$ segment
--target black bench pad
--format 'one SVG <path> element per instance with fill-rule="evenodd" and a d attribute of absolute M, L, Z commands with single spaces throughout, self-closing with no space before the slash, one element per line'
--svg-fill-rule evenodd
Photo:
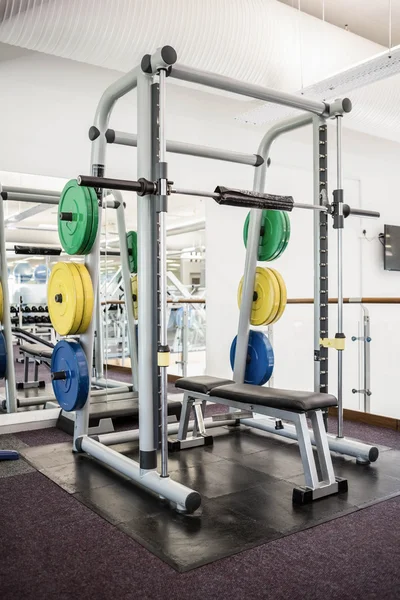
<path fill-rule="evenodd" d="M 34 356 L 47 360 L 51 360 L 52 356 L 53 349 L 41 344 L 33 344 L 25 343 L 19 346 L 19 350 L 22 352 L 26 352 Z"/>
<path fill-rule="evenodd" d="M 247 384 L 233 384 L 231 385 L 219 386 L 212 390 L 211 398 L 222 398 L 229 400 L 250 404 L 254 406 L 256 411 L 256 405 L 297 412 L 305 412 L 322 408 L 337 406 L 337 399 L 330 394 L 288 390 L 264 387 Z"/>
<path fill-rule="evenodd" d="M 233 384 L 235 381 L 228 379 L 223 379 L 215 377 L 209 376 L 203 375 L 205 376 L 198 376 L 181 378 L 176 381 L 175 386 L 186 391 L 191 391 L 200 393 L 204 394 L 208 394 L 210 391 L 219 386 L 225 386 L 229 384 Z"/>

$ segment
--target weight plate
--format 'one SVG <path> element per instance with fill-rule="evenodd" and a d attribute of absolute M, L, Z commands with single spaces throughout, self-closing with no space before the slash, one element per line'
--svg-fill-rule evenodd
<path fill-rule="evenodd" d="M 77 331 L 82 321 L 84 306 L 84 291 L 82 281 L 78 270 L 74 264 L 60 262 L 55 264 L 52 270 L 48 286 L 48 305 L 50 318 L 54 328 L 60 335 L 68 335 Z"/>
<path fill-rule="evenodd" d="M 3 320 L 3 314 L 4 310 L 3 303 L 3 289 L 1 281 L 0 284 L 0 322 L 4 321 Z"/>
<path fill-rule="evenodd" d="M 81 253 L 85 255 L 90 252 L 94 243 L 96 239 L 98 228 L 99 210 L 97 194 L 93 188 L 88 187 L 87 190 L 90 196 L 92 208 L 92 224 L 90 234 L 88 238 L 88 241 Z"/>
<path fill-rule="evenodd" d="M 270 274 L 268 269 L 257 266 L 254 290 L 254 297 L 252 307 L 251 320 L 251 324 L 258 326 L 268 324 L 269 320 L 275 318 L 279 308 L 280 298 L 280 290 L 277 278 Z M 243 283 L 243 277 L 239 283 L 238 294 L 238 301 L 239 309 L 241 303 Z"/>
<path fill-rule="evenodd" d="M 7 357 L 6 342 L 5 337 L 3 332 L 0 332 L 0 379 L 1 379 L 5 378 L 6 374 L 7 364 Z"/>
<path fill-rule="evenodd" d="M 284 241 L 283 242 L 282 246 L 277 254 L 274 258 L 275 259 L 280 257 L 286 249 L 290 239 L 291 228 L 290 225 L 290 218 L 287 212 L 282 210 L 282 214 L 284 218 L 285 222 L 285 228 L 286 232 Z"/>
<path fill-rule="evenodd" d="M 87 400 L 90 388 L 90 381 L 88 365 L 85 354 L 80 344 L 75 341 L 60 340 L 53 350 L 51 364 L 51 373 L 64 373 L 65 379 L 53 379 L 52 384 L 55 396 L 58 402 L 63 409 L 69 412 L 83 408 Z"/>
<path fill-rule="evenodd" d="M 134 316 L 137 321 L 138 317 L 138 288 L 137 275 L 133 275 L 131 279 L 131 287 L 132 291 L 133 303 Z"/>
<path fill-rule="evenodd" d="M 258 261 L 270 261 L 277 252 L 285 237 L 285 232 L 284 221 L 281 214 L 284 211 L 263 210 L 262 216 L 261 227 L 263 230 L 263 234 L 260 238 L 258 254 Z M 250 216 L 250 212 L 247 216 L 244 226 L 243 235 L 245 246 L 247 246 L 247 241 Z"/>
<path fill-rule="evenodd" d="M 94 296 L 93 287 L 90 275 L 86 267 L 82 264 L 78 263 L 74 263 L 79 272 L 81 279 L 83 287 L 84 295 L 84 304 L 82 320 L 76 333 L 82 334 L 87 330 L 90 324 L 93 312 L 94 304 Z"/>
<path fill-rule="evenodd" d="M 279 284 L 280 290 L 280 303 L 279 308 L 276 315 L 274 319 L 268 323 L 270 325 L 276 323 L 280 319 L 284 312 L 286 307 L 287 301 L 287 290 L 286 285 L 283 278 L 280 273 L 276 270 L 271 268 L 270 270 L 275 276 Z"/>
<path fill-rule="evenodd" d="M 91 238 L 93 221 L 93 212 L 92 195 L 88 188 L 82 186 L 78 186 L 76 180 L 70 180 L 65 186 L 61 195 L 58 210 L 58 231 L 61 244 L 64 250 L 71 255 L 82 253 L 86 248 Z M 73 221 L 61 220 L 61 213 L 71 213 Z"/>
<path fill-rule="evenodd" d="M 278 243 L 274 252 L 270 256 L 268 261 L 272 261 L 279 257 L 284 245 L 285 241 L 285 227 L 286 223 L 283 216 L 282 211 L 279 211 L 281 223 L 283 230 L 282 236 Z"/>
<path fill-rule="evenodd" d="M 269 380 L 272 375 L 274 366 L 274 354 L 273 349 L 267 337 L 264 333 L 250 330 L 248 348 L 248 355 L 244 382 L 253 385 L 263 385 Z M 234 368 L 234 364 L 237 340 L 237 335 L 232 342 L 230 353 L 230 360 L 232 371 Z"/>
<path fill-rule="evenodd" d="M 134 231 L 128 231 L 127 236 L 128 258 L 130 273 L 137 273 L 137 233 Z"/>
<path fill-rule="evenodd" d="M 280 257 L 282 254 L 286 246 L 285 246 L 287 238 L 287 221 L 285 217 L 285 212 L 283 211 L 279 211 L 282 224 L 282 237 L 274 254 L 271 256 L 270 261 L 274 260 Z"/>

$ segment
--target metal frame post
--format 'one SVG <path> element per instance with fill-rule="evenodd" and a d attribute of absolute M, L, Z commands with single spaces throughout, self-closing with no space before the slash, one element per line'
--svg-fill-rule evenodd
<path fill-rule="evenodd" d="M 136 329 L 131 288 L 131 276 L 129 268 L 128 246 L 127 245 L 125 217 L 125 210 L 121 192 L 116 191 L 112 194 L 119 204 L 117 208 L 117 224 L 120 241 L 121 264 L 125 303 L 125 310 L 127 318 L 128 340 L 130 351 L 132 378 L 132 382 L 134 391 L 138 391 L 138 351 Z M 123 329 L 125 332 L 125 319 L 123 319 Z M 125 352 L 124 348 L 125 344 L 123 334 L 123 353 Z"/>
<path fill-rule="evenodd" d="M 339 221 L 337 231 L 337 271 L 338 293 L 337 330 L 337 337 L 343 337 L 343 196 L 339 194 L 337 214 Z M 338 424 L 337 437 L 343 438 L 343 351 L 338 349 Z M 338 192 L 342 192 L 343 181 L 342 162 L 342 114 L 337 114 L 336 119 L 337 145 L 337 188 Z"/>
<path fill-rule="evenodd" d="M 153 318 L 153 311 L 148 308 L 153 305 L 154 283 L 154 261 L 151 260 L 153 251 L 154 239 L 152 203 L 155 201 L 153 196 L 137 197 L 138 233 L 138 289 L 140 298 L 138 304 L 139 340 L 138 360 L 139 422 L 140 436 L 139 440 L 140 460 L 140 467 L 142 471 L 156 469 L 157 465 L 157 446 L 155 438 L 154 423 L 156 417 L 154 409 L 154 375 L 153 368 L 156 351 L 154 347 L 154 329 L 156 325 Z M 154 78 L 150 75 L 140 72 L 138 76 L 137 103 L 137 127 L 138 133 L 137 165 L 138 176 L 152 179 L 152 92 L 151 87 Z"/>
<path fill-rule="evenodd" d="M 328 213 L 316 210 L 313 217 L 314 239 L 314 391 L 328 393 L 328 369 L 329 365 L 328 348 L 321 346 L 320 340 L 328 337 L 329 325 L 329 310 L 328 301 L 329 297 L 328 284 Z M 327 159 L 328 155 L 327 126 L 326 121 L 320 117 L 313 117 L 313 173 L 314 205 L 323 207 L 327 202 L 327 184 L 328 166 Z M 327 411 L 324 411 L 325 424 L 327 419 Z"/>
<path fill-rule="evenodd" d="M 5 339 L 7 356 L 5 385 L 6 387 L 6 407 L 8 413 L 17 412 L 17 406 L 16 381 L 15 372 L 13 348 L 9 292 L 8 281 L 8 270 L 6 250 L 6 234 L 4 212 L 4 200 L 0 192 L 0 265 L 1 269 L 0 274 L 0 280 L 2 285 L 3 297 L 3 331 Z"/>
<path fill-rule="evenodd" d="M 103 327 L 104 323 L 102 317 L 102 311 L 100 287 L 100 278 L 96 293 L 96 304 L 94 313 L 95 325 L 95 336 L 94 340 L 95 346 L 95 377 L 98 379 L 104 379 L 104 336 Z"/>
<path fill-rule="evenodd" d="M 364 398 L 364 412 L 371 413 L 370 398 L 371 394 L 370 373 L 370 344 L 371 340 L 370 333 L 370 317 L 368 309 L 365 305 L 361 304 L 361 307 L 363 311 L 363 367 L 364 371 L 363 376 Z"/>
<path fill-rule="evenodd" d="M 253 208 L 250 212 L 250 218 L 247 242 L 242 295 L 239 317 L 237 340 L 233 378 L 236 383 L 244 383 L 247 360 L 247 353 L 255 278 L 257 263 L 262 211 Z M 269 151 L 274 140 L 282 134 L 310 124 L 312 120 L 312 115 L 301 115 L 301 116 L 286 120 L 272 127 L 264 136 L 259 146 L 258 153 L 264 160 L 263 164 L 255 169 L 253 191 L 263 192 L 265 187 L 266 173 Z"/>
<path fill-rule="evenodd" d="M 166 78 L 166 68 L 160 68 L 158 72 L 158 99 L 157 110 L 153 112 L 154 125 L 153 130 L 157 127 L 157 155 L 156 174 L 158 181 L 157 207 L 158 215 L 157 239 L 158 251 L 157 263 L 158 269 L 158 283 L 157 287 L 159 304 L 159 324 L 157 362 L 159 369 L 160 382 L 161 454 L 161 477 L 168 477 L 168 405 L 167 372 L 170 355 L 167 336 L 167 304 L 166 229 L 167 193 L 167 173 L 165 127 Z"/>
<path fill-rule="evenodd" d="M 101 98 L 97 108 L 93 126 L 90 131 L 90 137 L 92 141 L 91 154 L 91 175 L 103 178 L 105 170 L 105 162 L 107 142 L 105 137 L 112 108 L 120 97 L 136 87 L 140 68 L 136 67 L 106 89 Z M 91 251 L 85 258 L 85 265 L 89 272 L 95 292 L 95 301 L 94 314 L 97 310 L 98 296 L 97 292 L 99 281 L 101 228 L 103 199 L 103 190 L 98 188 L 96 191 L 100 205 L 97 236 Z M 88 434 L 90 403 L 90 391 L 85 406 L 76 412 L 74 428 L 74 449 L 78 450 L 76 440 Z M 80 342 L 85 353 L 90 371 L 91 373 L 93 362 L 93 353 L 95 329 L 95 320 L 92 316 L 91 322 L 86 332 L 80 336 Z"/>

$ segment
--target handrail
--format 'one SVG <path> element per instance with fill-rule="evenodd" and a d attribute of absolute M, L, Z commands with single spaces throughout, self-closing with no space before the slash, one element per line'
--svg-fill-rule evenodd
<path fill-rule="evenodd" d="M 389 298 L 381 297 L 350 297 L 346 298 L 343 298 L 343 302 L 347 304 L 351 304 L 355 303 L 362 304 L 400 304 L 400 297 L 387 297 Z M 287 304 L 314 304 L 314 298 L 294 298 L 287 300 Z M 338 300 L 337 298 L 329 298 L 329 304 L 337 304 Z"/>
<path fill-rule="evenodd" d="M 344 304 L 400 304 L 400 297 L 348 297 L 343 299 Z M 179 298 L 177 299 L 168 299 L 167 302 L 171 304 L 206 304 L 206 299 L 202 298 Z M 287 300 L 287 304 L 314 304 L 314 298 L 292 298 Z M 110 304 L 124 304 L 124 300 L 114 299 L 110 299 L 106 301 L 102 301 L 101 305 Z M 338 300 L 337 298 L 329 298 L 329 304 L 337 304 Z"/>
<path fill-rule="evenodd" d="M 175 300 L 173 299 L 168 299 L 167 302 L 171 304 L 205 304 L 206 300 L 202 298 L 180 298 Z M 101 302 L 102 305 L 111 304 L 115 304 L 120 305 L 125 304 L 125 300 L 113 299 L 109 299 Z"/>

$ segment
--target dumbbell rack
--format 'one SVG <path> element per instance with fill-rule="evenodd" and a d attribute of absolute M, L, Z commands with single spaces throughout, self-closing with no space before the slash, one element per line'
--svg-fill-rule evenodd
<path fill-rule="evenodd" d="M 48 312 L 48 305 L 29 305 L 23 302 L 22 297 L 20 297 L 18 304 L 10 306 L 11 313 L 15 316 L 11 317 L 11 324 L 18 327 L 21 329 L 25 329 L 46 338 L 48 337 L 50 342 L 55 343 L 55 335 Z M 25 360 L 17 357 L 15 362 L 23 363 Z"/>

